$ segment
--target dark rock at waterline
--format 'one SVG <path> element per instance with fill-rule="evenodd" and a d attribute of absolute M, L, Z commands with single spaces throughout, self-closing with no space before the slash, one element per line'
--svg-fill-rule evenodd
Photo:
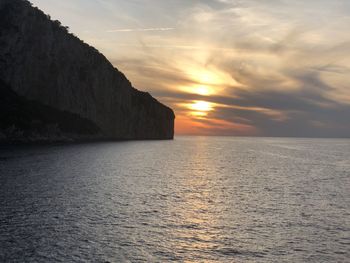
<path fill-rule="evenodd" d="M 59 110 L 35 101 L 30 101 L 23 97 L 18 95 L 0 80 L 0 142 L 34 143 L 35 142 L 62 142 L 82 140 L 102 139 L 103 136 L 98 126 L 91 121 L 83 118 L 76 114 Z"/>

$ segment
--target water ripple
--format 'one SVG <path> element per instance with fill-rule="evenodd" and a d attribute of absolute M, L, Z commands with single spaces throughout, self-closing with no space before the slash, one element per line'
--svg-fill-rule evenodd
<path fill-rule="evenodd" d="M 0 147 L 0 262 L 233 262 L 347 262 L 350 257 L 350 159 L 350 140 L 302 139 L 274 139 L 214 137 L 181 137 L 174 141 L 99 143 L 59 146 L 19 147 Z"/>

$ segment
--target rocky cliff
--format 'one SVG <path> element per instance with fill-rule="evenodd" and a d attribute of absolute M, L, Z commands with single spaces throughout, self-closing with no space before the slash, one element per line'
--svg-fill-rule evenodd
<path fill-rule="evenodd" d="M 94 48 L 86 44 L 70 33 L 57 21 L 51 21 L 48 16 L 25 0 L 0 0 L 0 79 L 21 97 L 47 105 L 60 111 L 69 112 L 91 121 L 98 126 L 105 137 L 116 139 L 172 139 L 174 132 L 174 114 L 172 110 L 159 102 L 147 93 L 136 90 L 122 73 L 112 66 L 106 58 Z"/>
<path fill-rule="evenodd" d="M 0 143 L 14 143 L 63 142 L 100 139 L 104 138 L 99 128 L 94 123 L 75 114 L 64 111 L 61 111 L 38 102 L 32 101 L 18 95 L 0 80 Z"/>

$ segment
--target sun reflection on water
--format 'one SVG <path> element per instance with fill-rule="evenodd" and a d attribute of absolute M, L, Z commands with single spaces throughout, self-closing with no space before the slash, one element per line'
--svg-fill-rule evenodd
<path fill-rule="evenodd" d="M 212 251 L 216 249 L 218 237 L 221 235 L 220 230 L 216 227 L 219 223 L 216 215 L 218 214 L 216 202 L 219 194 L 216 190 L 209 186 L 215 181 L 216 174 L 212 173 L 210 156 L 206 151 L 208 142 L 205 136 L 197 141 L 199 142 L 184 156 L 189 165 L 183 168 L 187 171 L 178 183 L 182 186 L 179 195 L 181 198 L 177 204 L 171 208 L 173 213 L 177 214 L 177 219 L 174 223 L 173 227 L 172 236 L 173 246 L 175 250 L 184 253 L 189 253 L 194 256 L 203 251 Z M 199 261 L 189 258 L 185 262 L 197 262 Z M 211 262 L 207 260 L 204 262 Z"/>

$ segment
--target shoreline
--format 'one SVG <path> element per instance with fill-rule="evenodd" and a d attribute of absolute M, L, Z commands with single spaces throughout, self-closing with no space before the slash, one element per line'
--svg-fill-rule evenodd
<path fill-rule="evenodd" d="M 174 140 L 174 138 L 170 139 L 145 138 L 135 139 L 109 138 L 105 137 L 100 137 L 102 138 L 83 138 L 75 139 L 77 138 L 72 139 L 70 138 L 58 140 L 39 140 L 35 141 L 29 140 L 13 140 L 9 141 L 7 140 L 1 141 L 0 139 L 0 147 L 13 146 L 42 146 L 65 145 L 71 145 L 78 144 L 106 142 L 118 142 L 141 141 L 170 141 Z"/>

